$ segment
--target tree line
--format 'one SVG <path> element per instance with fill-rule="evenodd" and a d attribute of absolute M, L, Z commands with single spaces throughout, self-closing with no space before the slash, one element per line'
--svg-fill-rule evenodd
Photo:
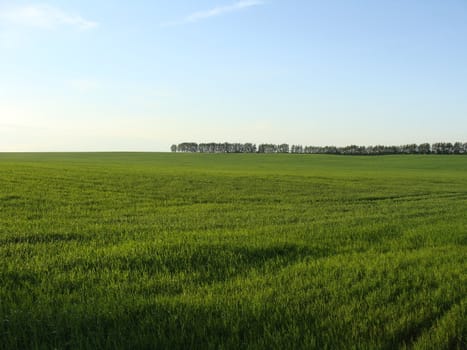
<path fill-rule="evenodd" d="M 414 144 L 410 144 L 397 146 L 386 146 L 382 145 L 370 146 L 364 146 L 352 145 L 343 147 L 329 146 L 312 146 L 292 145 L 290 148 L 288 144 L 261 144 L 257 145 L 252 143 L 206 143 L 184 142 L 177 145 L 171 145 L 171 152 L 196 153 L 282 153 L 305 154 L 324 154 L 347 155 L 379 155 L 402 154 L 467 154 L 467 143 L 457 142 L 453 143 L 447 142 Z"/>

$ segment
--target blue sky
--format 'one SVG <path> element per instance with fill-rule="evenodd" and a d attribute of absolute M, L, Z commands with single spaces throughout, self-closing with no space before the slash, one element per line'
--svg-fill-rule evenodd
<path fill-rule="evenodd" d="M 315 145 L 394 144 L 445 141 L 467 141 L 467 0 L 330 0 L 324 1 L 302 0 L 249 0 L 151 1 L 79 0 L 34 2 L 0 0 L 0 151 L 68 151 L 123 150 L 166 151 L 173 142 L 192 141 L 266 142 Z"/>

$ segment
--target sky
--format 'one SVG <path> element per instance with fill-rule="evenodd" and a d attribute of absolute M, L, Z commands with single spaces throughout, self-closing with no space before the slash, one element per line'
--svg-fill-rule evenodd
<path fill-rule="evenodd" d="M 168 151 L 171 144 L 182 142 L 226 142 L 283 143 L 309 145 L 344 145 L 399 144 L 446 141 L 467 141 L 467 0 L 461 0 L 183 0 L 145 0 L 123 1 L 112 0 L 22 1 L 0 0 L 0 151 Z"/>

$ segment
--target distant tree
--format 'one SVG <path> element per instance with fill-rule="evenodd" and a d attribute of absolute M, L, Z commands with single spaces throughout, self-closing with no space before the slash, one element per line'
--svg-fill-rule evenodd
<path fill-rule="evenodd" d="M 418 152 L 418 146 L 415 144 L 407 144 L 409 145 L 404 145 L 399 147 L 399 153 L 408 154 L 417 154 Z"/>
<path fill-rule="evenodd" d="M 454 145 L 452 143 L 448 142 L 447 144 L 446 142 L 446 154 L 454 154 Z"/>
<path fill-rule="evenodd" d="M 329 146 L 312 146 L 292 145 L 290 148 L 288 144 L 261 144 L 257 146 L 251 143 L 203 143 L 199 144 L 192 142 L 186 142 L 171 146 L 171 152 L 190 152 L 213 153 L 292 153 L 319 154 L 363 155 L 380 155 L 403 154 L 467 154 L 467 143 L 457 142 L 453 144 L 449 142 L 445 143 L 441 142 L 430 144 L 429 143 L 415 144 L 410 144 L 398 146 L 388 146 L 380 145 L 364 146 L 352 145 L 343 147 Z"/>
<path fill-rule="evenodd" d="M 281 144 L 277 146 L 277 152 L 280 153 L 289 153 L 289 145 L 287 144 Z"/>
<path fill-rule="evenodd" d="M 463 147 L 462 143 L 460 142 L 455 142 L 453 145 L 452 150 L 453 154 L 461 154 Z"/>
<path fill-rule="evenodd" d="M 430 154 L 431 152 L 431 145 L 428 143 L 423 143 L 418 146 L 418 153 L 421 154 Z"/>
<path fill-rule="evenodd" d="M 245 153 L 256 153 L 257 149 L 256 145 L 251 143 L 246 143 L 243 145 L 243 149 Z"/>
<path fill-rule="evenodd" d="M 453 154 L 454 152 L 454 148 L 452 144 L 453 143 L 446 143 L 440 142 L 438 143 L 434 143 L 432 146 L 432 152 L 435 154 Z"/>
<path fill-rule="evenodd" d="M 177 151 L 180 152 L 197 152 L 198 150 L 198 144 L 193 142 L 184 142 L 186 143 L 182 143 L 177 146 Z"/>
<path fill-rule="evenodd" d="M 292 145 L 291 149 L 291 153 L 294 153 L 299 154 L 304 153 L 304 150 L 302 145 Z"/>
<path fill-rule="evenodd" d="M 277 145 L 271 144 L 260 144 L 258 147 L 258 153 L 277 153 Z"/>

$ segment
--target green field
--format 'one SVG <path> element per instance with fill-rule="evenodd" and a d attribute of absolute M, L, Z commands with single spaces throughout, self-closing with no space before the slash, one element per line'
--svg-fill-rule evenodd
<path fill-rule="evenodd" d="M 119 153 L 0 154 L 0 349 L 145 349 L 239 349 L 248 348 L 271 349 L 467 349 L 467 156 L 392 156 L 370 157 L 300 155 Z"/>

